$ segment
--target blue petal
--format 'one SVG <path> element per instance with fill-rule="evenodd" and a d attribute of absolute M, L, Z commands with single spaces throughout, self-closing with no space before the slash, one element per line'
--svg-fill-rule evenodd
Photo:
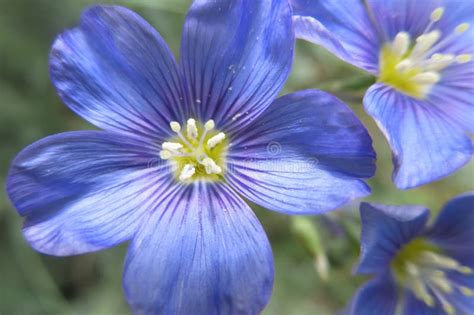
<path fill-rule="evenodd" d="M 228 156 L 229 170 L 226 177 L 232 186 L 248 199 L 271 210 L 292 214 L 316 214 L 337 208 L 352 199 L 368 195 L 371 191 L 362 179 L 371 177 L 375 170 L 375 154 L 372 148 L 371 139 L 364 127 L 351 110 L 336 98 L 324 92 L 309 90 L 288 95 L 276 100 L 264 114 L 248 127 L 231 136 L 231 144 Z"/>
<path fill-rule="evenodd" d="M 214 119 L 219 129 L 231 130 L 235 127 L 245 125 L 257 116 L 271 104 L 285 82 L 291 66 L 294 46 L 294 34 L 291 18 L 291 12 L 287 1 L 274 0 L 262 1 L 248 0 L 236 1 L 220 0 L 214 1 L 198 0 L 193 2 L 185 23 L 181 51 L 181 64 L 189 88 L 189 99 L 197 117 L 203 121 Z"/>
<path fill-rule="evenodd" d="M 453 255 L 463 257 L 463 264 L 467 264 L 474 267 L 474 235 L 473 231 L 474 223 L 474 192 L 470 192 L 459 196 L 451 200 L 443 207 L 434 224 L 427 232 L 431 240 Z"/>
<path fill-rule="evenodd" d="M 362 224 L 360 261 L 357 268 L 357 273 L 376 273 L 388 268 L 392 259 L 403 246 L 422 233 L 423 230 L 429 217 L 429 210 L 425 208 L 417 206 L 392 206 L 364 203 L 362 203 L 360 208 Z"/>
<path fill-rule="evenodd" d="M 395 315 L 396 308 L 398 303 L 397 290 L 392 276 L 388 273 L 384 273 L 384 274 L 372 280 L 359 289 L 354 298 L 349 312 L 346 314 L 355 315 Z M 414 313 L 410 315 L 418 315 L 418 313 Z"/>
<path fill-rule="evenodd" d="M 356 66 L 366 70 L 374 74 L 378 72 L 378 56 L 380 49 L 380 39 L 371 21 L 363 3 L 359 0 L 333 1 L 309 0 L 290 0 L 294 10 L 294 16 L 295 29 L 297 37 L 307 40 L 316 44 L 321 45 L 342 59 Z"/>
<path fill-rule="evenodd" d="M 259 314 L 267 303 L 271 294 L 273 279 L 273 263 L 270 245 L 260 224 L 250 208 L 233 192 L 224 184 L 217 186 L 210 184 L 200 183 L 195 185 L 180 186 L 165 198 L 160 209 L 150 214 L 145 225 L 132 241 L 126 261 L 123 281 L 126 298 L 135 314 Z"/>
<path fill-rule="evenodd" d="M 431 307 L 426 304 L 421 300 L 415 297 L 412 292 L 407 290 L 405 294 L 403 309 L 403 314 L 406 315 L 445 315 L 445 313 L 440 305 L 436 304 L 435 306 Z"/>
<path fill-rule="evenodd" d="M 158 33 L 145 21 L 140 16 L 125 8 L 113 6 L 96 6 L 85 11 L 82 16 L 80 27 L 62 33 L 54 42 L 50 56 L 50 70 L 52 80 L 64 102 L 74 111 L 85 119 L 99 127 L 108 130 L 127 132 L 135 134 L 139 133 L 159 139 L 167 136 L 171 120 L 183 120 L 189 117 L 181 103 L 181 84 L 176 63 L 168 47 Z"/>
<path fill-rule="evenodd" d="M 29 146 L 16 157 L 12 164 L 7 183 L 7 190 L 10 198 L 20 214 L 25 217 L 24 234 L 29 243 L 38 251 L 53 255 L 70 255 L 100 250 L 130 239 L 135 232 L 142 216 L 147 211 L 152 209 L 162 191 L 166 188 L 170 175 L 166 167 L 155 163 L 157 157 L 153 153 L 153 146 L 138 139 L 117 134 L 95 131 L 65 133 L 45 138 Z"/>
<path fill-rule="evenodd" d="M 394 181 L 398 188 L 403 189 L 411 188 L 445 177 L 463 166 L 471 159 L 472 151 L 472 143 L 462 127 L 458 125 L 429 101 L 416 100 L 382 84 L 375 84 L 368 91 L 364 99 L 364 104 L 367 111 L 376 121 L 391 145 L 394 161 Z M 448 106 L 451 104 L 438 104 Z"/>

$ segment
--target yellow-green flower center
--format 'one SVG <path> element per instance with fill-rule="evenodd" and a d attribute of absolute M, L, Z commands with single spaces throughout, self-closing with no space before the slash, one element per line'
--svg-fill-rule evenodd
<path fill-rule="evenodd" d="M 392 262 L 391 267 L 397 281 L 403 286 L 407 287 L 413 292 L 415 296 L 429 306 L 434 307 L 438 302 L 447 314 L 454 315 L 456 312 L 453 306 L 446 297 L 446 296 L 458 291 L 465 296 L 474 297 L 474 291 L 467 287 L 454 281 L 447 276 L 447 272 L 456 272 L 462 274 L 469 275 L 473 274 L 473 270 L 466 266 L 461 265 L 458 261 L 445 255 L 438 247 L 421 238 L 414 240 L 402 248 Z"/>
<path fill-rule="evenodd" d="M 181 132 L 181 126 L 177 121 L 170 122 L 170 127 L 177 135 L 163 142 L 160 154 L 161 159 L 169 161 L 172 165 L 176 179 L 184 183 L 190 183 L 197 180 L 215 181 L 222 180 L 225 169 L 228 144 L 226 136 L 223 132 L 216 131 L 214 121 L 210 120 L 203 124 L 200 123 L 191 118 L 187 120 L 185 132 Z"/>
<path fill-rule="evenodd" d="M 378 81 L 386 84 L 408 95 L 418 99 L 425 99 L 433 86 L 440 81 L 442 74 L 442 70 L 451 65 L 457 63 L 465 63 L 471 61 L 472 57 L 470 54 L 461 54 L 457 55 L 436 53 L 441 49 L 444 49 L 447 44 L 465 32 L 469 27 L 468 23 L 459 24 L 452 33 L 441 39 L 442 35 L 440 31 L 432 28 L 441 18 L 444 12 L 444 8 L 438 8 L 431 13 L 431 22 L 428 26 L 423 34 L 419 36 L 413 41 L 407 32 L 399 32 L 392 41 L 382 46 L 379 57 L 379 77 Z"/>

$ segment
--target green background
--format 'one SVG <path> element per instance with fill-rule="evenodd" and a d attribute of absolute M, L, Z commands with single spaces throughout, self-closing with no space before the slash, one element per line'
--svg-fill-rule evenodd
<path fill-rule="evenodd" d="M 48 53 L 54 37 L 63 30 L 77 25 L 81 11 L 94 1 L 74 0 L 0 0 L 0 179 L 4 182 L 10 161 L 25 146 L 48 135 L 65 131 L 94 128 L 76 116 L 61 103 L 48 78 Z M 122 297 L 121 276 L 126 244 L 102 252 L 66 258 L 58 258 L 38 254 L 27 245 L 21 235 L 21 220 L 2 189 L 0 196 L 0 315 L 78 314 L 110 315 L 130 313 Z M 264 314 L 271 315 L 305 314 L 320 315 L 333 314 L 344 306 L 358 286 L 366 278 L 350 275 L 357 258 L 360 228 L 357 209 L 358 200 L 340 210 L 324 216 L 296 219 L 262 209 L 255 209 L 272 243 L 275 259 L 275 285 L 272 299 Z M 448 200 L 458 194 L 472 189 L 474 168 L 473 162 L 447 179 L 409 191 L 398 191 L 391 182 L 391 155 L 388 145 L 370 117 L 364 112 L 361 102 L 365 89 L 374 79 L 335 58 L 323 49 L 304 42 L 298 42 L 293 70 L 283 93 L 312 88 L 322 89 L 335 94 L 351 106 L 370 131 L 378 157 L 376 176 L 370 182 L 374 192 L 368 200 L 381 203 L 426 205 L 435 212 Z M 137 11 L 156 27 L 177 55 L 184 16 L 190 0 L 130 0 L 101 2 L 121 4 Z M 328 265 L 327 269 L 314 267 L 326 261 Z"/>

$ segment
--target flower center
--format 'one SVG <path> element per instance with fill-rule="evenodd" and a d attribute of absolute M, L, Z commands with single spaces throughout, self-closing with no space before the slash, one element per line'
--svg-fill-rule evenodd
<path fill-rule="evenodd" d="M 225 134 L 214 130 L 215 124 L 213 120 L 209 120 L 203 125 L 197 123 L 195 119 L 189 118 L 187 122 L 185 135 L 181 131 L 181 125 L 175 121 L 170 122 L 170 127 L 177 135 L 162 144 L 162 149 L 160 152 L 160 158 L 172 162 L 176 177 L 179 181 L 188 183 L 194 180 L 209 180 L 213 181 L 222 179 L 223 171 L 225 164 L 225 158 L 227 151 L 227 143 Z"/>
<path fill-rule="evenodd" d="M 384 45 L 381 50 L 379 63 L 380 69 L 379 81 L 389 85 L 397 89 L 402 92 L 418 99 L 422 99 L 426 97 L 433 85 L 437 83 L 441 78 L 441 71 L 453 64 L 457 64 L 466 63 L 472 60 L 472 55 L 468 54 L 460 54 L 458 55 L 435 53 L 441 49 L 445 49 L 453 40 L 455 40 L 469 28 L 469 23 L 459 24 L 452 33 L 441 39 L 442 35 L 440 31 L 433 28 L 442 17 L 444 12 L 444 8 L 438 8 L 431 13 L 430 22 L 424 32 L 413 41 L 407 32 L 399 32 L 392 41 Z"/>
<path fill-rule="evenodd" d="M 401 249 L 401 250 L 392 262 L 391 266 L 397 280 L 403 285 L 409 288 L 417 298 L 421 300 L 430 307 L 434 307 L 437 300 L 447 314 L 454 315 L 455 309 L 446 296 L 458 291 L 462 294 L 469 297 L 474 297 L 474 290 L 456 282 L 448 276 L 448 273 L 458 273 L 462 275 L 472 275 L 474 271 L 470 268 L 462 265 L 457 261 L 443 254 L 440 249 L 423 239 L 416 239 Z"/>

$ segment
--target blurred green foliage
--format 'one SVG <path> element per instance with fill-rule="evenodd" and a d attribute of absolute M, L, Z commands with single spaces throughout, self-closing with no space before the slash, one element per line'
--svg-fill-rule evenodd
<path fill-rule="evenodd" d="M 77 25 L 81 11 L 94 1 L 80 0 L 0 0 L 0 178 L 4 182 L 10 161 L 23 147 L 45 136 L 64 131 L 94 128 L 73 114 L 61 103 L 49 81 L 48 70 L 48 52 L 54 37 L 63 30 Z M 103 252 L 65 258 L 48 257 L 35 252 L 22 240 L 21 221 L 3 191 L 0 195 L 0 315 L 84 314 L 111 315 L 130 314 L 122 296 L 121 275 L 126 244 Z M 254 207 L 268 234 L 274 250 L 276 275 L 273 297 L 264 315 L 308 314 L 319 315 L 333 314 L 344 306 L 359 284 L 366 279 L 351 276 L 351 272 L 358 255 L 359 222 L 357 210 L 357 201 L 340 210 L 321 217 L 291 219 L 286 216 Z M 449 178 L 409 191 L 397 191 L 391 182 L 391 155 L 388 145 L 374 123 L 362 109 L 361 100 L 365 89 L 374 79 L 337 59 L 324 50 L 308 43 L 298 42 L 293 70 L 284 93 L 302 89 L 317 88 L 332 92 L 349 104 L 369 129 L 378 155 L 377 174 L 370 182 L 374 193 L 368 200 L 381 203 L 404 204 L 423 204 L 436 211 L 445 202 L 457 194 L 473 188 L 474 167 L 472 163 Z M 101 2 L 125 5 L 141 14 L 156 27 L 177 55 L 179 48 L 182 25 L 190 0 L 119 0 Z"/>

